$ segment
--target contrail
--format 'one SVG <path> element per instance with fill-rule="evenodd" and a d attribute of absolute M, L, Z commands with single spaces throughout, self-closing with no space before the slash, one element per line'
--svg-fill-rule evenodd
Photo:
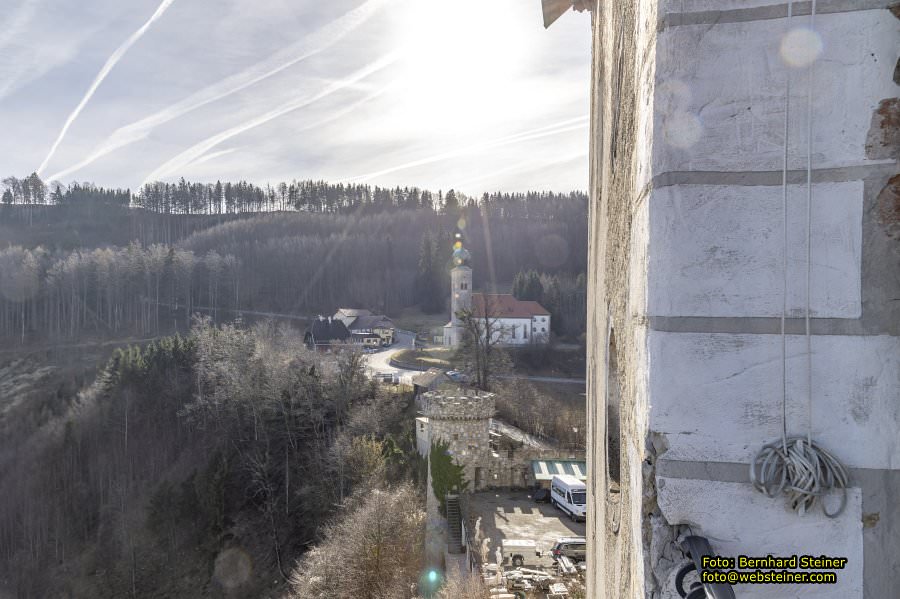
<path fill-rule="evenodd" d="M 151 115 L 117 129 L 97 148 L 83 160 L 54 174 L 50 179 L 60 179 L 67 176 L 115 150 L 146 138 L 154 128 L 207 104 L 224 98 L 247 88 L 329 48 L 363 24 L 383 6 L 395 0 L 369 0 L 322 27 L 300 41 L 241 71 L 194 93 L 180 101 Z"/>
<path fill-rule="evenodd" d="M 367 180 L 387 174 L 432 163 L 483 150 L 559 134 L 588 127 L 588 117 L 584 116 L 509 136 L 488 141 L 445 152 L 351 178 L 348 180 L 353 181 Z"/>
<path fill-rule="evenodd" d="M 328 115 L 328 116 L 303 126 L 297 129 L 292 129 L 292 133 L 294 134 L 320 127 L 331 122 L 336 121 L 357 109 L 361 106 L 380 96 L 394 85 L 387 85 L 368 94 L 364 97 L 343 108 Z M 228 153 L 234 152 L 237 148 L 227 149 L 200 156 L 185 166 L 193 166 L 199 164 Z"/>
<path fill-rule="evenodd" d="M 167 174 L 180 169 L 204 154 L 217 145 L 231 138 L 286 114 L 309 105 L 357 82 L 397 61 L 401 54 L 401 51 L 394 51 L 361 69 L 344 79 L 333 83 L 320 92 L 314 95 L 289 101 L 272 110 L 206 139 L 185 150 L 149 174 L 141 185 L 161 178 Z"/>
<path fill-rule="evenodd" d="M 214 159 L 234 152 L 240 148 L 230 148 L 210 153 L 199 157 L 191 162 L 189 166 L 195 166 Z"/>
<path fill-rule="evenodd" d="M 117 48 L 107 60 L 93 81 L 90 87 L 76 108 L 69 116 L 47 156 L 37 170 L 38 174 L 43 171 L 54 154 L 69 128 L 91 98 L 99 86 L 109 73 L 124 55 L 146 32 L 153 23 L 160 18 L 175 0 L 163 0 L 150 18 Z"/>

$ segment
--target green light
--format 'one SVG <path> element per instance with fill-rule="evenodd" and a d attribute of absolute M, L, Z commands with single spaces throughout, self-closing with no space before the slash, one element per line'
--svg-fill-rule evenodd
<path fill-rule="evenodd" d="M 438 574 L 436 571 L 432 570 L 428 572 L 428 578 L 429 582 L 434 583 L 436 582 L 438 578 Z"/>

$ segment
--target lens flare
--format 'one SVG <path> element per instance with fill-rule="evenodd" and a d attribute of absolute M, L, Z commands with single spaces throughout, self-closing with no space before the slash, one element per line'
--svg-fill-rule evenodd
<path fill-rule="evenodd" d="M 702 135 L 703 129 L 702 125 L 698 117 L 691 113 L 685 112 L 676 112 L 668 117 L 665 121 L 664 128 L 664 139 L 670 145 L 680 148 L 689 148 L 696 144 L 700 139 Z"/>
<path fill-rule="evenodd" d="M 426 597 L 432 597 L 441 588 L 443 581 L 443 577 L 440 572 L 436 568 L 431 568 L 423 572 L 419 578 L 419 591 Z M 443 543 L 439 543 L 441 546 Z"/>
<path fill-rule="evenodd" d="M 798 68 L 808 66 L 817 60 L 823 51 L 823 41 L 819 34 L 807 28 L 799 27 L 791 30 L 782 38 L 780 46 L 780 55 L 785 64 Z"/>
<path fill-rule="evenodd" d="M 222 551 L 215 559 L 213 577 L 214 580 L 225 589 L 235 589 L 241 586 L 250 580 L 253 570 L 252 559 L 246 551 L 238 547 L 232 547 Z"/>

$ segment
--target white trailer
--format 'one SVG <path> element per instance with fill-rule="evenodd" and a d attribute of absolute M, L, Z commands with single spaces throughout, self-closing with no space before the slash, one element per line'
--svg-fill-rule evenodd
<path fill-rule="evenodd" d="M 501 556 L 504 564 L 508 558 L 513 568 L 519 568 L 525 564 L 526 560 L 526 556 L 538 555 L 536 542 L 532 540 L 512 539 L 503 539 L 501 542 L 502 551 Z"/>
<path fill-rule="evenodd" d="M 551 484 L 551 501 L 555 506 L 568 514 L 573 521 L 586 519 L 586 484 L 576 477 L 571 475 L 554 475 Z"/>

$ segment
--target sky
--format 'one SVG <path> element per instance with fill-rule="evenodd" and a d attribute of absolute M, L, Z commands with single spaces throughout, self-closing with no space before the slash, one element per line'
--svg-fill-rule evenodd
<path fill-rule="evenodd" d="M 587 189 L 590 27 L 588 14 L 569 12 L 544 31 L 538 0 L 131 0 L 2 0 L 0 6 L 0 176 L 25 176 L 36 169 L 45 181 L 88 181 L 104 186 L 135 188 L 151 180 L 233 181 L 243 179 L 260 184 L 306 179 L 458 190 L 474 196 L 486 191 L 568 190 Z"/>

